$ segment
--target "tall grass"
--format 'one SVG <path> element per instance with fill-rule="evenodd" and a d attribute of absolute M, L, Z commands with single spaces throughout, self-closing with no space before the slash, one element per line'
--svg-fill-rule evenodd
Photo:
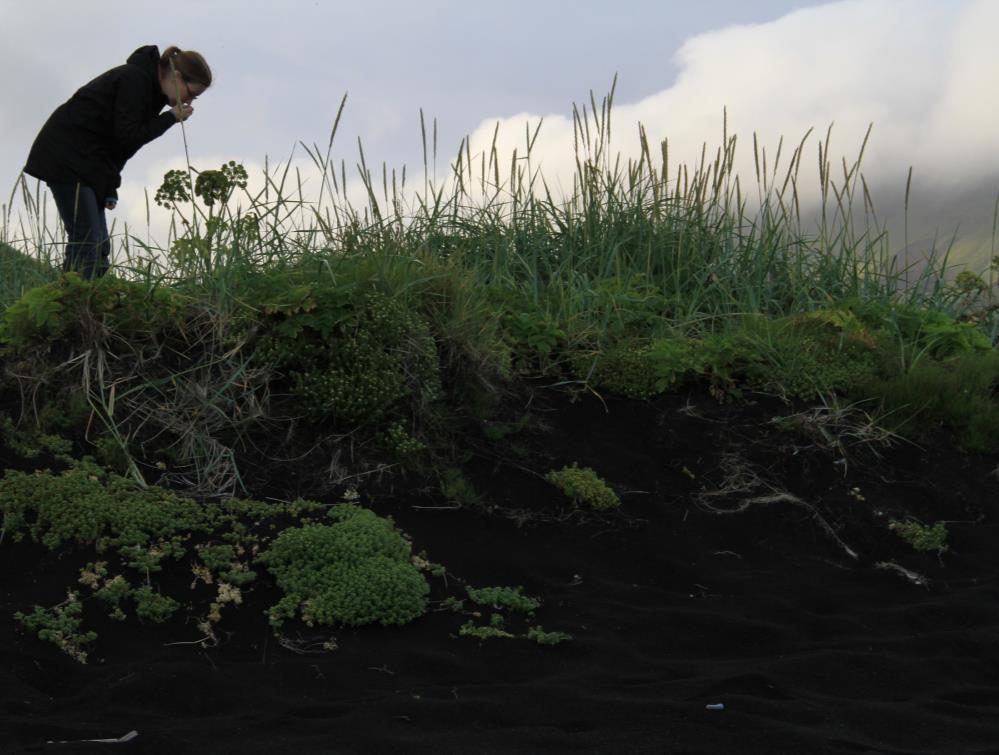
<path fill-rule="evenodd" d="M 595 100 L 573 111 L 576 170 L 570 192 L 554 197 L 544 176 L 531 165 L 539 127 L 526 135 L 524 151 L 507 161 L 493 148 L 472 156 L 468 139 L 462 142 L 443 182 L 430 176 L 429 161 L 437 162 L 436 123 L 431 154 L 421 113 L 424 159 L 424 188 L 412 190 L 383 164 L 380 177 L 372 174 L 359 141 L 357 168 L 367 199 L 357 208 L 347 199 L 347 166 L 329 158 L 346 98 L 342 101 L 326 148 L 303 146 L 321 175 L 318 200 L 304 196 L 301 175 L 266 170 L 262 189 L 237 196 L 223 207 L 176 203 L 169 237 L 164 246 L 130 233 L 121 234 L 116 274 L 158 284 L 194 284 L 218 304 L 237 294 L 241 280 L 257 271 L 292 269 L 333 280 L 360 275 L 377 277 L 399 294 L 423 278 L 459 274 L 477 285 L 505 290 L 546 311 L 555 321 L 599 329 L 609 314 L 599 309 L 599 281 L 640 282 L 665 297 L 671 327 L 708 326 L 719 318 L 748 313 L 783 314 L 811 309 L 841 298 L 898 299 L 931 307 L 945 307 L 946 250 L 931 249 L 916 269 L 901 262 L 877 216 L 860 168 L 866 139 L 854 164 L 833 165 L 828 134 L 818 145 L 820 209 L 813 223 L 802 218 L 798 178 L 810 134 L 804 136 L 786 160 L 781 145 L 772 157 L 754 141 L 755 187 L 734 172 L 737 139 L 726 132 L 712 160 L 704 150 L 695 165 L 671 165 L 668 140 L 654 146 L 640 128 L 640 158 L 624 163 L 609 151 L 614 88 L 598 107 Z M 0 257 L 0 307 L 5 307 L 29 286 L 52 277 L 53 257 L 58 256 L 58 219 L 42 193 L 21 181 L 22 212 L 12 218 L 13 195 L 4 209 L 0 240 L 23 254 Z M 202 253 L 178 254 L 178 241 L 192 236 L 207 239 Z"/>

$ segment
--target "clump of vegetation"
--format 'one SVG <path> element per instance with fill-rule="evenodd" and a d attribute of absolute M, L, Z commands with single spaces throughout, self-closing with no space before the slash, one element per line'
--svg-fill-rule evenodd
<path fill-rule="evenodd" d="M 923 354 L 935 360 L 943 360 L 964 354 L 991 351 L 992 341 L 974 322 L 957 320 L 953 315 L 941 309 L 886 299 L 848 299 L 841 304 L 839 311 L 849 312 L 880 340 L 904 344 L 911 354 Z"/>
<path fill-rule="evenodd" d="M 348 504 L 341 504 L 331 511 L 332 525 L 315 524 L 286 529 L 255 559 L 275 577 L 285 596 L 269 611 L 271 624 L 279 629 L 286 620 L 299 616 L 307 623 L 354 626 L 376 623 L 387 625 L 406 624 L 424 613 L 430 588 L 420 570 L 411 563 L 411 546 L 389 519 L 382 518 L 367 510 Z"/>
<path fill-rule="evenodd" d="M 541 605 L 539 601 L 523 594 L 522 586 L 512 587 L 493 587 L 475 588 L 468 586 L 466 590 L 471 600 L 481 606 L 490 606 L 497 609 L 501 608 L 531 614 Z"/>
<path fill-rule="evenodd" d="M 962 446 L 970 451 L 991 452 L 999 449 L 999 402 L 995 401 L 995 387 L 999 382 L 999 353 L 993 351 L 981 352 L 976 350 L 940 361 L 924 356 L 916 359 L 901 370 L 884 371 L 863 385 L 859 392 L 879 398 L 889 428 L 914 440 L 926 440 L 934 431 L 946 426 L 953 430 Z M 900 361 L 904 361 L 904 355 L 899 355 Z"/>
<path fill-rule="evenodd" d="M 68 459 L 73 446 L 71 441 L 56 434 L 40 432 L 35 428 L 23 429 L 18 428 L 11 417 L 3 416 L 0 420 L 0 443 L 16 453 L 26 459 L 36 459 L 43 453 L 49 453 L 59 459 Z"/>
<path fill-rule="evenodd" d="M 109 580 L 105 580 L 103 585 L 95 587 L 94 597 L 109 606 L 111 610 L 109 617 L 119 621 L 124 621 L 127 617 L 122 604 L 133 592 L 133 587 L 123 575 L 119 574 Z"/>
<path fill-rule="evenodd" d="M 236 547 L 230 544 L 208 544 L 198 548 L 198 555 L 209 575 L 214 574 L 222 581 L 235 586 L 242 587 L 255 581 L 257 573 L 248 567 L 245 562 L 240 559 L 236 551 Z"/>
<path fill-rule="evenodd" d="M 433 409 L 443 394 L 436 340 L 412 300 L 396 300 L 365 283 L 359 287 L 303 283 L 286 271 L 254 271 L 238 281 L 238 298 L 222 306 L 171 286 L 149 285 L 108 276 L 92 282 L 72 274 L 31 290 L 7 308 L 0 322 L 0 345 L 23 384 L 46 408 L 32 432 L 41 439 L 62 428 L 77 433 L 86 425 L 97 425 L 89 435 L 99 456 L 142 483 L 146 481 L 133 458 L 141 446 L 143 456 L 169 460 L 181 473 L 172 477 L 193 480 L 192 489 L 203 494 L 236 493 L 241 485 L 238 446 L 266 447 L 274 435 L 275 413 L 291 413 L 284 436 L 293 442 L 304 432 L 298 414 L 352 439 L 352 461 L 361 469 L 386 460 L 416 466 L 432 440 Z M 274 395 L 290 395 L 295 401 L 271 409 Z M 315 433 L 303 443 L 316 448 Z"/>
<path fill-rule="evenodd" d="M 465 622 L 459 629 L 459 636 L 472 637 L 482 640 L 500 638 L 504 639 L 525 638 L 542 645 L 555 645 L 572 639 L 571 635 L 561 632 L 546 632 L 540 625 L 528 627 L 526 633 L 518 634 L 507 626 L 507 620 L 502 613 L 495 612 L 490 615 L 487 625 L 478 625 L 471 619 Z M 466 588 L 470 598 L 476 605 L 526 614 L 531 619 L 534 615 L 534 611 L 540 607 L 540 602 L 523 594 L 520 586 L 514 588 L 504 587 Z M 443 607 L 462 613 L 463 606 L 460 601 L 452 600 Z M 480 612 L 473 612 L 473 616 L 480 617 Z"/>
<path fill-rule="evenodd" d="M 107 276 L 91 282 L 71 273 L 49 284 L 28 291 L 4 312 L 0 328 L 3 357 L 17 372 L 20 391 L 31 393 L 43 408 L 34 418 L 41 433 L 61 430 L 80 437 L 86 427 L 95 452 L 141 483 L 147 482 L 134 459 L 138 448 L 159 463 L 164 458 L 199 470 L 193 475 L 204 488 L 208 477 L 225 477 L 221 486 L 233 492 L 236 473 L 231 468 L 220 474 L 219 465 L 232 467 L 220 435 L 238 436 L 259 421 L 262 374 L 247 369 L 232 323 L 231 307 L 225 313 L 174 288 Z M 206 401 L 215 407 L 206 412 Z"/>
<path fill-rule="evenodd" d="M 205 545 L 198 549 L 198 555 L 202 562 L 210 571 L 219 572 L 230 567 L 230 566 L 236 559 L 236 554 L 235 549 L 232 545 L 226 544 L 220 544 L 216 545 Z"/>
<path fill-rule="evenodd" d="M 51 608 L 45 608 L 36 605 L 30 614 L 17 611 L 13 617 L 27 629 L 41 639 L 54 644 L 71 657 L 83 664 L 87 663 L 88 653 L 84 648 L 98 639 L 94 631 L 81 631 L 82 619 L 82 606 L 77 592 L 70 591 L 66 601 Z"/>
<path fill-rule="evenodd" d="M 931 526 L 924 525 L 915 521 L 903 521 L 891 520 L 888 527 L 913 547 L 916 551 L 921 553 L 935 551 L 940 555 L 948 550 L 947 540 L 948 534 L 946 526 L 943 522 L 938 522 Z"/>
<path fill-rule="evenodd" d="M 0 481 L 0 504 L 5 530 L 17 541 L 27 535 L 52 551 L 64 545 L 93 546 L 100 552 L 111 549 L 133 556 L 157 548 L 163 551 L 171 540 L 192 532 L 205 531 L 206 525 L 200 507 L 193 501 L 161 488 L 142 489 L 129 480 L 102 469 L 93 463 L 82 462 L 58 474 L 45 472 L 27 473 L 9 470 Z M 177 556 L 183 555 L 183 548 L 178 546 Z"/>
<path fill-rule="evenodd" d="M 517 636 L 501 627 L 493 625 L 483 626 L 476 626 L 471 620 L 459 627 L 459 636 L 473 637 L 482 640 L 499 638 L 506 639 L 512 639 Z"/>
<path fill-rule="evenodd" d="M 527 638 L 536 642 L 541 645 L 552 646 L 574 639 L 571 634 L 558 631 L 546 632 L 542 626 L 538 625 L 530 628 L 527 633 Z"/>
<path fill-rule="evenodd" d="M 425 323 L 412 310 L 376 291 L 360 293 L 327 288 L 314 290 L 308 300 L 291 312 L 276 311 L 268 333 L 262 337 L 257 350 L 257 357 L 270 363 L 290 376 L 293 392 L 308 412 L 318 418 L 331 418 L 348 426 L 377 422 L 388 416 L 398 416 L 400 402 L 407 399 L 418 406 L 430 404 L 438 399 L 441 393 L 435 344 Z"/>
<path fill-rule="evenodd" d="M 811 399 L 826 394 L 848 392 L 874 373 L 876 339 L 858 318 L 846 309 L 821 309 L 784 317 L 747 316 L 732 319 L 723 332 L 709 333 L 697 338 L 674 336 L 658 339 L 644 345 L 624 341 L 616 343 L 597 359 L 589 378 L 594 386 L 624 397 L 647 398 L 662 394 L 694 379 L 707 379 L 727 390 L 739 379 L 750 387 L 778 390 L 788 397 Z"/>
<path fill-rule="evenodd" d="M 465 606 L 464 601 L 453 596 L 449 596 L 441 602 L 441 609 L 451 611 L 455 613 L 463 613 L 465 610 Z"/>
<path fill-rule="evenodd" d="M 140 283 L 110 276 L 88 281 L 75 273 L 68 273 L 47 284 L 33 288 L 7 307 L 0 322 L 0 341 L 13 355 L 38 358 L 50 351 L 87 343 L 89 339 L 99 335 L 94 328 L 127 334 L 144 334 L 178 327 L 187 301 L 179 292 L 168 287 L 150 288 Z"/>
<path fill-rule="evenodd" d="M 190 538 L 208 539 L 195 547 L 194 583 L 218 584 L 208 615 L 208 625 L 220 620 L 223 606 L 242 604 L 241 588 L 258 578 L 249 565 L 248 545 L 265 546 L 256 558 L 276 579 L 286 596 L 270 612 L 275 627 L 295 615 L 310 623 L 351 625 L 406 623 L 424 613 L 429 587 L 417 563 L 433 574 L 443 574 L 443 567 L 412 556 L 410 543 L 389 521 L 355 505 L 343 504 L 329 508 L 307 500 L 273 504 L 237 499 L 205 506 L 160 488 L 142 489 L 132 481 L 106 471 L 89 462 L 80 462 L 62 473 L 40 472 L 29 474 L 9 470 L 0 481 L 0 510 L 5 534 L 16 540 L 28 537 L 50 549 L 69 548 L 101 554 L 101 560 L 88 562 L 81 570 L 79 581 L 115 620 L 125 620 L 131 612 L 142 622 L 167 622 L 180 608 L 181 602 L 152 581 L 152 576 L 168 570 L 190 550 Z M 83 660 L 83 645 L 96 639 L 96 634 L 83 631 L 80 594 L 74 592 L 72 600 L 53 609 L 37 609 L 23 625 Z M 264 521 L 293 518 L 302 523 L 260 539 Z M 326 511 L 333 524 L 317 523 L 308 515 Z M 127 578 L 122 569 L 138 574 L 138 581 Z M 248 523 L 256 526 L 258 534 L 251 534 Z"/>
<path fill-rule="evenodd" d="M 677 314 L 677 300 L 666 291 L 650 270 L 642 270 L 636 266 L 629 269 L 622 268 L 614 273 L 600 277 L 585 295 L 586 306 L 605 324 L 604 332 L 615 342 L 669 335 Z"/>
<path fill-rule="evenodd" d="M 566 332 L 537 306 L 531 307 L 525 302 L 518 302 L 516 311 L 506 311 L 501 319 L 503 337 L 510 349 L 512 361 L 515 368 L 527 372 L 535 370 L 544 372 L 551 367 L 558 354 L 558 350 L 565 346 Z"/>
<path fill-rule="evenodd" d="M 162 623 L 168 620 L 179 607 L 179 603 L 171 597 L 163 595 L 149 585 L 145 585 L 134 590 L 132 596 L 135 602 L 136 615 L 142 620 L 154 623 Z"/>
<path fill-rule="evenodd" d="M 551 471 L 545 476 L 546 480 L 558 488 L 576 504 L 583 504 L 597 511 L 606 511 L 618 508 L 621 504 L 619 497 L 591 468 L 574 465 Z"/>
<path fill-rule="evenodd" d="M 604 389 L 615 395 L 632 398 L 650 398 L 674 389 L 686 381 L 702 377 L 724 380 L 728 378 L 735 360 L 734 343 L 732 339 L 722 335 L 710 335 L 701 339 L 678 337 L 663 338 L 646 345 L 635 345 L 626 341 L 614 346 L 598 357 L 591 374 L 590 380 L 594 386 Z M 578 368 L 582 373 L 587 364 L 583 361 Z"/>
<path fill-rule="evenodd" d="M 483 501 L 481 494 L 476 490 L 473 484 L 458 467 L 447 467 L 440 475 L 439 485 L 441 492 L 448 501 L 469 507 L 478 507 L 482 505 Z"/>
<path fill-rule="evenodd" d="M 847 394 L 875 374 L 875 341 L 850 313 L 820 310 L 801 315 L 775 319 L 756 317 L 743 318 L 735 332 L 737 343 L 737 369 L 751 386 L 778 391 L 791 398 L 815 399 L 827 394 Z"/>

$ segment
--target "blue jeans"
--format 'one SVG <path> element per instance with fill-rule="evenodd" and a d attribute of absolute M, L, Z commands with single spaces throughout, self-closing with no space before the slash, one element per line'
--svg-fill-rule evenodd
<path fill-rule="evenodd" d="M 103 202 L 99 201 L 93 189 L 81 183 L 48 183 L 68 236 L 63 267 L 64 271 L 74 271 L 89 279 L 104 275 L 109 267 L 110 243 Z"/>

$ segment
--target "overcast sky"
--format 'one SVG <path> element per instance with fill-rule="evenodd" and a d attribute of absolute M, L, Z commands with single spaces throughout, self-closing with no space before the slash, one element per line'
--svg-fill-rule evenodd
<path fill-rule="evenodd" d="M 488 147 L 499 121 L 501 157 L 523 146 L 525 126 L 545 117 L 534 155 L 546 178 L 564 183 L 572 169 L 572 105 L 605 95 L 615 74 L 614 149 L 629 157 L 637 151 L 637 123 L 643 123 L 653 144 L 668 137 L 673 160 L 693 162 L 705 141 L 712 152 L 720 143 L 723 108 L 727 108 L 730 133 L 738 133 L 741 167 L 751 169 L 753 131 L 772 156 L 781 135 L 789 148 L 814 127 L 803 164 L 815 166 L 819 138 L 833 122 L 833 160 L 855 157 L 868 124 L 874 124 L 863 167 L 882 215 L 896 214 L 908 169 L 914 170 L 913 207 L 920 233 L 935 229 L 981 240 L 990 234 L 999 178 L 999 5 L 995 0 L 846 0 L 828 3 L 806 0 L 617 0 L 507 0 L 501 4 L 454 0 L 391 1 L 259 0 L 75 2 L 0 0 L 0 49 L 6 101 L 0 113 L 0 191 L 6 204 L 35 135 L 50 113 L 79 87 L 147 43 L 201 51 L 215 72 L 215 84 L 198 102 L 186 130 L 193 165 L 205 169 L 233 159 L 255 167 L 287 161 L 298 143 L 326 145 L 341 97 L 349 95 L 332 154 L 353 170 L 361 138 L 369 166 L 396 168 L 423 177 L 419 109 L 438 124 L 439 166 L 443 175 L 462 138 L 470 134 L 473 154 Z M 153 194 L 166 170 L 184 166 L 183 132 L 177 126 L 139 152 L 126 166 L 119 207 L 109 218 L 145 227 L 144 186 Z M 299 145 L 293 159 L 307 171 L 310 161 Z"/>

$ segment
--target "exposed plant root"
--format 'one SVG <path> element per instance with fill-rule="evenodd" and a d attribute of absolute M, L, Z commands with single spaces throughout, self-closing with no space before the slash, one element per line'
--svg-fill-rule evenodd
<path fill-rule="evenodd" d="M 720 487 L 715 490 L 704 490 L 697 497 L 696 502 L 699 507 L 716 514 L 739 514 L 756 505 L 768 505 L 780 503 L 788 503 L 808 510 L 815 521 L 830 539 L 834 542 L 853 560 L 859 560 L 860 555 L 844 542 L 821 514 L 815 506 L 765 480 L 746 462 L 738 454 L 722 454 L 720 466 L 725 476 Z M 717 505 L 712 501 L 724 498 L 736 498 L 737 502 L 732 506 Z"/>
<path fill-rule="evenodd" d="M 300 635 L 295 639 L 282 634 L 278 639 L 278 644 L 283 648 L 298 655 L 327 654 L 338 649 L 336 638 L 331 635 L 321 635 L 310 638 L 305 638 Z"/>
<path fill-rule="evenodd" d="M 922 575 L 907 569 L 894 562 L 879 562 L 874 566 L 878 569 L 893 572 L 900 575 L 915 585 L 928 588 L 930 584 L 930 580 Z"/>
<path fill-rule="evenodd" d="M 900 442 L 909 442 L 896 433 L 889 430 L 882 425 L 879 417 L 874 417 L 855 403 L 843 406 L 834 398 L 826 404 L 793 414 L 772 419 L 771 423 L 796 430 L 812 440 L 818 447 L 835 452 L 842 459 L 844 475 L 846 474 L 851 452 L 855 449 L 862 448 L 869 451 L 877 458 L 881 458 L 880 449 L 888 448 Z"/>

